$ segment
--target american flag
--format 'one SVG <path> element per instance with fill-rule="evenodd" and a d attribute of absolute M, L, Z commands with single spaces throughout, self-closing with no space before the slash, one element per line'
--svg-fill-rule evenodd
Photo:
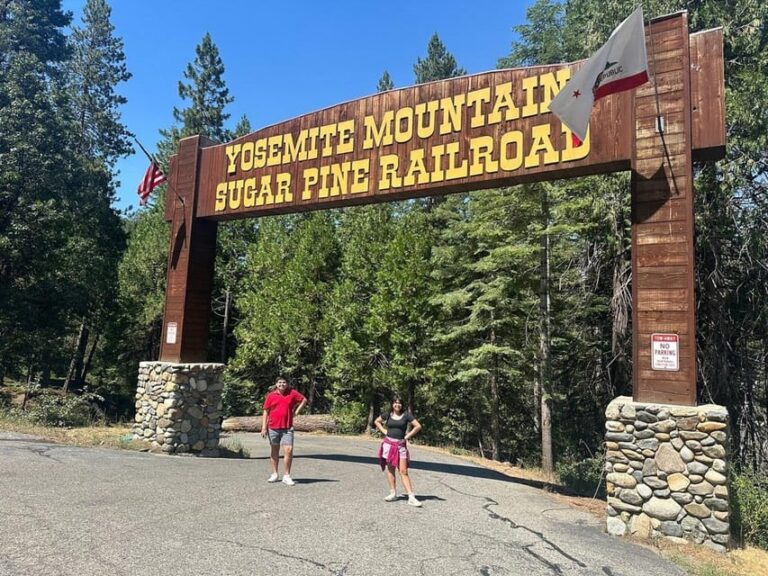
<path fill-rule="evenodd" d="M 166 177 L 155 162 L 151 161 L 150 165 L 147 170 L 138 188 L 138 194 L 140 198 L 140 205 L 145 205 L 154 188 L 166 182 Z"/>

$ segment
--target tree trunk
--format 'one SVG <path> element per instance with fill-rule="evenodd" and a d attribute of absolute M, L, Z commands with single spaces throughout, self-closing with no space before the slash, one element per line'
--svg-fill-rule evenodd
<path fill-rule="evenodd" d="M 370 435 L 372 432 L 374 425 L 374 421 L 376 418 L 375 393 L 373 393 L 369 396 L 368 409 L 368 414 L 366 426 L 366 433 Z"/>
<path fill-rule="evenodd" d="M 317 414 L 319 415 L 306 415 L 302 414 L 294 418 L 294 430 L 301 432 L 315 432 L 319 431 L 332 433 L 337 431 L 337 426 L 333 418 L 329 415 Z M 233 432 L 240 431 L 257 433 L 261 430 L 262 416 L 252 416 L 250 417 L 234 417 L 226 418 L 222 423 L 222 431 L 227 432 Z"/>
<path fill-rule="evenodd" d="M 407 391 L 407 402 L 408 410 L 412 413 L 410 414 L 415 414 L 414 406 L 415 404 L 415 384 L 412 380 L 408 382 Z"/>
<path fill-rule="evenodd" d="M 621 196 L 616 201 L 613 230 L 615 244 L 618 248 L 614 260 L 612 286 L 612 295 L 610 306 L 612 317 L 611 352 L 611 360 L 607 371 L 609 382 L 608 396 L 615 397 L 617 390 L 628 390 L 630 381 L 628 361 L 625 352 L 625 347 L 631 311 L 631 293 L 630 289 L 631 269 L 625 249 L 624 210 Z"/>
<path fill-rule="evenodd" d="M 551 431 L 551 361 L 550 338 L 551 311 L 550 304 L 550 235 L 544 231 L 541 238 L 540 265 L 541 269 L 540 278 L 540 313 L 541 317 L 540 340 L 541 411 L 542 469 L 549 474 L 553 472 L 552 436 Z M 550 222 L 549 206 L 546 187 L 542 187 L 542 223 L 546 231 Z"/>
<path fill-rule="evenodd" d="M 491 372 L 490 383 L 491 419 L 491 436 L 492 458 L 495 461 L 500 461 L 500 430 L 499 407 L 499 398 L 497 364 L 495 357 L 494 359 L 494 365 Z M 490 335 L 490 343 L 495 345 L 495 330 L 492 329 Z M 493 313 L 491 313 L 491 322 L 493 322 Z"/>
<path fill-rule="evenodd" d="M 79 384 L 81 387 L 85 385 L 87 374 L 89 373 L 91 366 L 93 357 L 100 338 L 100 333 L 97 332 L 94 339 L 93 343 L 91 347 L 84 365 L 81 377 L 79 380 Z"/>
<path fill-rule="evenodd" d="M 23 412 L 26 408 L 26 405 L 29 398 L 32 386 L 33 374 L 33 368 L 34 368 L 31 364 L 28 369 L 28 376 L 25 390 L 22 402 L 21 409 Z"/>
<path fill-rule="evenodd" d="M 83 368 L 83 360 L 87 346 L 88 336 L 88 330 L 86 326 L 86 320 L 83 316 L 81 323 L 76 346 L 70 364 L 68 374 L 63 386 L 63 391 L 67 392 L 72 384 L 79 381 Z"/>
<path fill-rule="evenodd" d="M 317 390 L 317 382 L 315 373 L 313 371 L 310 381 L 308 394 L 307 399 L 307 409 L 308 413 L 312 413 L 312 410 L 316 396 Z"/>
<path fill-rule="evenodd" d="M 231 293 L 228 287 L 225 291 L 225 303 L 223 321 L 223 325 L 221 345 L 221 362 L 226 365 L 227 355 L 227 340 L 230 311 Z"/>

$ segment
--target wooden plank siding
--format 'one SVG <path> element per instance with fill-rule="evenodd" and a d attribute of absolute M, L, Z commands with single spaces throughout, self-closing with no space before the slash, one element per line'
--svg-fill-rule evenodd
<path fill-rule="evenodd" d="M 633 363 L 633 398 L 640 402 L 659 402 L 692 405 L 696 403 L 696 374 L 693 254 L 694 250 L 690 99 L 690 70 L 687 13 L 654 21 L 645 30 L 651 81 L 635 92 L 635 139 L 632 166 Z M 676 333 L 679 337 L 679 372 L 651 370 L 650 336 L 654 333 Z M 656 128 L 659 115 L 664 119 L 663 133 Z"/>
<path fill-rule="evenodd" d="M 214 143 L 201 135 L 181 140 L 178 153 L 172 160 L 172 168 L 166 198 L 166 216 L 171 218 L 171 240 L 169 249 L 165 309 L 161 343 L 160 360 L 168 362 L 206 362 L 209 315 L 216 245 L 217 222 L 195 218 L 198 180 L 198 169 L 201 146 L 209 146 Z M 168 323 L 176 323 L 176 342 L 168 342 Z"/>

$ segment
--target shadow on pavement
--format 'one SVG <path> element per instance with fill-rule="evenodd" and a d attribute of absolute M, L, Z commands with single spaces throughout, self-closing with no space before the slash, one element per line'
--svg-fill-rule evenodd
<path fill-rule="evenodd" d="M 544 489 L 558 490 L 556 486 L 546 482 L 507 476 L 495 471 L 477 466 L 418 461 L 412 461 L 409 467 L 415 470 L 423 470 L 440 473 L 503 481 Z M 357 456 L 342 454 L 309 454 L 305 455 L 294 455 L 294 459 L 301 458 L 349 462 L 379 466 L 378 458 L 366 456 Z"/>

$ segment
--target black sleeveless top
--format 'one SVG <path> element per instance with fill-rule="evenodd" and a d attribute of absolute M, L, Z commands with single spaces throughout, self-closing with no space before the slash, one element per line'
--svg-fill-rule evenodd
<path fill-rule="evenodd" d="M 407 431 L 408 424 L 416 418 L 408 411 L 405 411 L 399 419 L 392 417 L 392 413 L 381 413 L 381 419 L 387 429 L 387 437 L 397 440 L 403 440 Z"/>

